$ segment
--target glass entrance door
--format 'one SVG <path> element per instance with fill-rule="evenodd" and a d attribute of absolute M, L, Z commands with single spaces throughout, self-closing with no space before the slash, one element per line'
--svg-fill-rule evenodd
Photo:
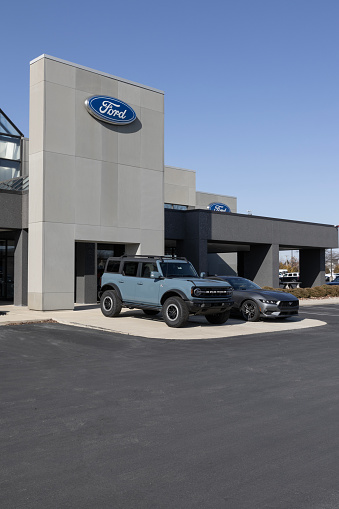
<path fill-rule="evenodd" d="M 99 293 L 101 282 L 101 277 L 104 271 L 105 265 L 108 258 L 114 256 L 122 256 L 125 252 L 125 244 L 116 244 L 98 243 L 97 246 L 97 290 Z"/>
<path fill-rule="evenodd" d="M 0 300 L 14 300 L 14 241 L 10 240 L 0 240 Z"/>

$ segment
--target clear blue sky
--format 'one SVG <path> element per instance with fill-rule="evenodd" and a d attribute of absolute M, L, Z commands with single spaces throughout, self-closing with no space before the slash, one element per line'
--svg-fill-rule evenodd
<path fill-rule="evenodd" d="M 14 3 L 4 2 L 1 8 L 2 51 L 0 89 L 0 106 L 27 136 L 29 112 L 29 61 L 44 53 L 165 91 L 165 164 L 196 170 L 198 190 L 238 197 L 238 212 L 260 215 L 339 225 L 338 187 L 339 91 L 338 44 L 339 0 L 225 0 L 204 2 L 200 1 L 110 0 L 91 2 L 75 0 L 53 2 L 20 0 Z"/>

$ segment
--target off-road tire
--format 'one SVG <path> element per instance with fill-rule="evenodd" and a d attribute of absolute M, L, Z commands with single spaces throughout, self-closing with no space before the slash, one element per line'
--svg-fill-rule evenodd
<path fill-rule="evenodd" d="M 226 310 L 226 311 L 216 314 L 209 314 L 205 315 L 206 320 L 211 324 L 216 324 L 214 325 L 223 324 L 229 319 L 230 315 L 230 310 Z"/>
<path fill-rule="evenodd" d="M 100 305 L 102 313 L 107 317 L 114 317 L 118 316 L 120 312 L 122 307 L 122 303 L 116 292 L 112 290 L 106 290 L 102 295 L 100 301 Z"/>
<path fill-rule="evenodd" d="M 185 303 L 180 297 L 169 297 L 165 302 L 162 308 L 163 319 L 168 326 L 178 328 L 184 326 L 188 319 L 189 312 Z"/>

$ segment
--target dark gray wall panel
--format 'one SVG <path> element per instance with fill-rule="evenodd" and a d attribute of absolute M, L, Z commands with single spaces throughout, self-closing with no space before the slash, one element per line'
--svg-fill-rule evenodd
<path fill-rule="evenodd" d="M 325 251 L 322 249 L 310 249 L 306 250 L 300 250 L 299 254 L 300 272 L 300 276 L 301 286 L 305 288 L 325 284 Z"/>
<path fill-rule="evenodd" d="M 277 244 L 281 246 L 306 247 L 320 247 L 324 248 L 337 247 L 338 243 L 338 235 L 337 230 L 334 226 L 302 222 L 271 218 L 266 218 L 247 215 L 212 213 L 211 222 L 211 239 L 216 240 L 227 240 L 231 242 L 257 243 L 270 244 Z"/>
<path fill-rule="evenodd" d="M 88 243 L 76 242 L 75 248 L 76 250 L 76 265 L 75 269 L 76 279 L 76 303 L 97 303 L 97 278 L 96 255 L 96 243 Z"/>
<path fill-rule="evenodd" d="M 14 233 L 16 242 L 14 257 L 14 305 L 23 306 L 27 306 L 28 274 L 28 229 L 24 229 Z"/>
<path fill-rule="evenodd" d="M 301 282 L 303 287 L 324 284 L 325 254 L 325 248 L 338 248 L 338 232 L 335 226 L 237 214 L 227 214 L 201 210 L 178 211 L 167 209 L 165 213 L 165 238 L 171 240 L 177 240 L 177 254 L 189 258 L 199 272 L 208 270 L 208 243 L 227 243 L 229 252 L 232 244 L 234 244 L 234 251 L 238 251 L 238 274 L 254 281 L 261 286 L 265 285 L 275 287 L 279 286 L 278 272 L 279 266 L 279 248 L 300 249 Z M 249 246 L 249 252 L 239 250 L 240 245 Z"/>
<path fill-rule="evenodd" d="M 23 194 L 16 192 L 4 191 L 0 191 L 0 228 L 19 229 L 23 228 L 22 221 L 22 204 Z"/>
<path fill-rule="evenodd" d="M 220 241 L 249 244 L 276 244 L 282 247 L 305 248 L 338 248 L 338 232 L 335 226 L 312 223 L 239 214 L 227 214 L 200 210 L 178 211 L 167 209 L 165 213 L 165 239 L 184 239 L 188 232 L 191 237 L 197 237 L 195 231 L 203 228 L 203 234 L 207 240 Z"/>
<path fill-rule="evenodd" d="M 277 245 L 262 244 L 258 245 L 252 245 L 250 251 L 243 253 L 243 273 L 238 274 L 253 281 L 260 286 L 268 286 L 278 288 L 279 286 L 279 248 Z"/>

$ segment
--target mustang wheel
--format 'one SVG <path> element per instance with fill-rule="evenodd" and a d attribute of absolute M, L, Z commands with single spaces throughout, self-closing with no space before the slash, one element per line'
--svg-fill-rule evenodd
<path fill-rule="evenodd" d="M 188 320 L 189 312 L 185 303 L 180 297 L 169 297 L 165 302 L 162 309 L 163 315 L 164 320 L 168 326 L 178 328 L 183 326 Z"/>
<path fill-rule="evenodd" d="M 244 301 L 241 307 L 241 312 L 244 319 L 252 322 L 259 321 L 260 315 L 260 311 L 258 306 L 254 301 L 250 300 L 245 300 L 247 301 Z"/>
<path fill-rule="evenodd" d="M 229 318 L 230 314 L 230 310 L 229 310 L 216 314 L 211 314 L 205 315 L 207 321 L 212 324 L 222 324 L 226 322 Z"/>
<path fill-rule="evenodd" d="M 102 295 L 100 301 L 100 305 L 102 313 L 107 317 L 113 317 L 118 316 L 120 312 L 122 307 L 121 301 L 115 291 L 111 290 L 106 290 Z"/>

